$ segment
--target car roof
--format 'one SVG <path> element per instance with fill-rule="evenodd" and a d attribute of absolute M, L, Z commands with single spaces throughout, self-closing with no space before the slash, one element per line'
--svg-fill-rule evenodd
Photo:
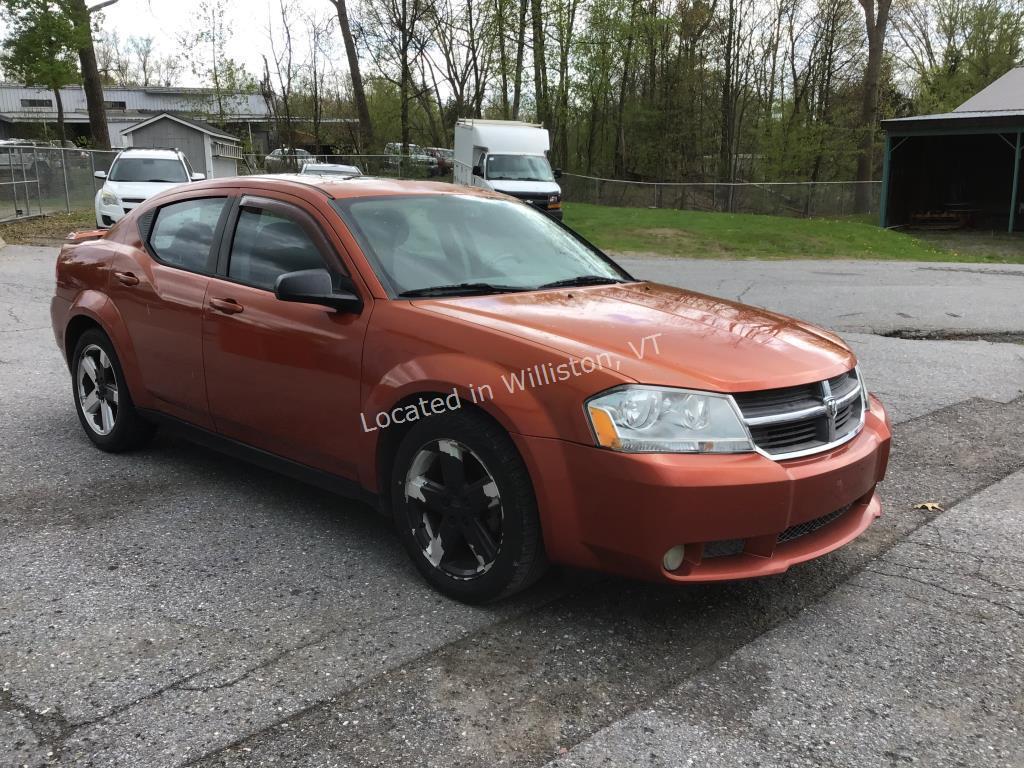
<path fill-rule="evenodd" d="M 354 169 L 358 171 L 357 167 L 349 164 L 329 163 L 307 163 L 303 165 L 303 169 L 344 169 L 349 170 Z"/>
<path fill-rule="evenodd" d="M 129 154 L 133 157 L 152 158 L 162 158 L 171 157 L 177 159 L 180 153 L 178 150 L 167 148 L 137 148 L 132 147 L 128 148 L 123 148 L 119 154 Z"/>
<path fill-rule="evenodd" d="M 298 188 L 311 189 L 321 192 L 332 199 L 342 199 L 364 197 L 459 194 L 501 199 L 505 196 L 487 190 L 456 185 L 446 182 L 436 182 L 413 180 L 405 180 L 368 176 L 338 177 L 291 173 L 221 178 L 188 184 L 189 191 L 241 186 L 252 186 L 285 192 L 294 191 Z"/>

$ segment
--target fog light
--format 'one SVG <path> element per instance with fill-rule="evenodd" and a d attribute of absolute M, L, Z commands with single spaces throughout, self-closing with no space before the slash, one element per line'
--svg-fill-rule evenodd
<path fill-rule="evenodd" d="M 675 571 L 680 567 L 684 559 L 685 551 L 684 545 L 677 545 L 668 550 L 663 557 L 663 565 L 666 571 Z"/>

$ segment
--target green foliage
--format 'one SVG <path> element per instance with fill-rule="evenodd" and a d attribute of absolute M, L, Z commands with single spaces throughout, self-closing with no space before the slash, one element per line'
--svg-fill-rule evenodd
<path fill-rule="evenodd" d="M 45 0 L 3 0 L 2 8 L 8 23 L 8 34 L 3 44 L 4 48 L 0 62 L 8 78 L 21 81 L 28 85 L 54 90 L 79 81 L 77 51 L 81 44 L 81 32 L 75 29 L 65 4 Z"/>
<path fill-rule="evenodd" d="M 1024 6 L 1020 3 L 1006 3 L 999 0 L 943 0 L 935 5 L 939 28 L 945 35 L 945 45 L 940 61 L 923 73 L 914 105 L 917 111 L 925 113 L 950 111 L 1022 61 L 1024 40 Z"/>

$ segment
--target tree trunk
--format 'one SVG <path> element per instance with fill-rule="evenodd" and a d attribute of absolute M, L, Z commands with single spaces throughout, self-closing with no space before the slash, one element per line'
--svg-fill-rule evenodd
<path fill-rule="evenodd" d="M 533 49 L 535 92 L 537 121 L 546 125 L 549 119 L 547 81 L 547 74 L 545 58 L 545 36 L 542 0 L 532 0 L 532 11 Z"/>
<path fill-rule="evenodd" d="M 66 137 L 64 112 L 64 108 L 59 88 L 53 88 L 57 112 L 57 133 L 62 147 Z"/>
<path fill-rule="evenodd" d="M 873 179 L 874 165 L 874 142 L 876 126 L 878 122 L 878 106 L 881 68 L 884 51 L 884 44 L 891 0 L 878 0 L 876 13 L 874 0 L 860 0 L 865 16 L 865 21 L 868 44 L 868 56 L 864 78 L 861 111 L 861 138 L 857 166 L 857 183 L 855 193 L 855 209 L 859 214 L 868 212 L 871 202 L 870 185 L 866 183 Z"/>
<path fill-rule="evenodd" d="M 514 88 L 511 119 L 519 120 L 522 88 L 522 76 L 525 42 L 526 20 L 529 0 L 520 0 L 517 39 L 516 63 L 514 75 Z"/>
<path fill-rule="evenodd" d="M 631 71 L 635 24 L 638 0 L 633 0 L 631 7 L 629 21 L 629 30 L 625 45 L 623 57 L 623 70 L 616 112 L 614 149 L 613 158 L 613 175 L 617 178 L 623 178 L 625 170 L 625 142 L 624 119 L 625 105 L 627 90 L 631 88 Z"/>
<path fill-rule="evenodd" d="M 346 0 L 330 0 L 335 6 L 346 51 L 353 88 L 353 97 L 360 126 L 363 136 L 364 147 L 372 151 L 374 143 L 373 129 L 360 70 L 359 60 L 351 30 L 347 11 Z"/>
<path fill-rule="evenodd" d="M 82 32 L 82 45 L 78 50 L 83 86 L 87 103 L 92 141 L 95 148 L 107 150 L 111 149 L 109 133 L 105 111 L 102 83 L 98 69 L 91 29 L 91 17 L 84 0 L 70 0 L 70 14 L 75 28 Z"/>
<path fill-rule="evenodd" d="M 730 0 L 728 14 L 724 52 L 721 101 L 721 141 L 719 151 L 719 160 L 718 175 L 719 181 L 730 183 L 733 179 L 733 157 L 734 123 L 735 118 L 733 94 L 735 30 L 737 20 L 735 3 Z"/>
<path fill-rule="evenodd" d="M 507 27 L 505 15 L 505 0 L 496 0 L 495 5 L 498 48 L 500 88 L 501 92 L 500 97 L 503 119 L 510 120 L 510 106 L 508 90 L 508 76 L 509 72 L 508 61 L 507 41 L 506 37 Z"/>

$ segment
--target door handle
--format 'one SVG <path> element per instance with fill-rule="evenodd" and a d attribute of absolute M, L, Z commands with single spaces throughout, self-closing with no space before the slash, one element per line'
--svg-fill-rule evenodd
<path fill-rule="evenodd" d="M 115 271 L 114 275 L 118 281 L 127 286 L 133 286 L 138 285 L 140 281 L 138 277 L 131 272 Z"/>
<path fill-rule="evenodd" d="M 243 306 L 233 299 L 217 298 L 211 298 L 209 301 L 210 307 L 226 314 L 235 314 L 243 312 Z"/>

